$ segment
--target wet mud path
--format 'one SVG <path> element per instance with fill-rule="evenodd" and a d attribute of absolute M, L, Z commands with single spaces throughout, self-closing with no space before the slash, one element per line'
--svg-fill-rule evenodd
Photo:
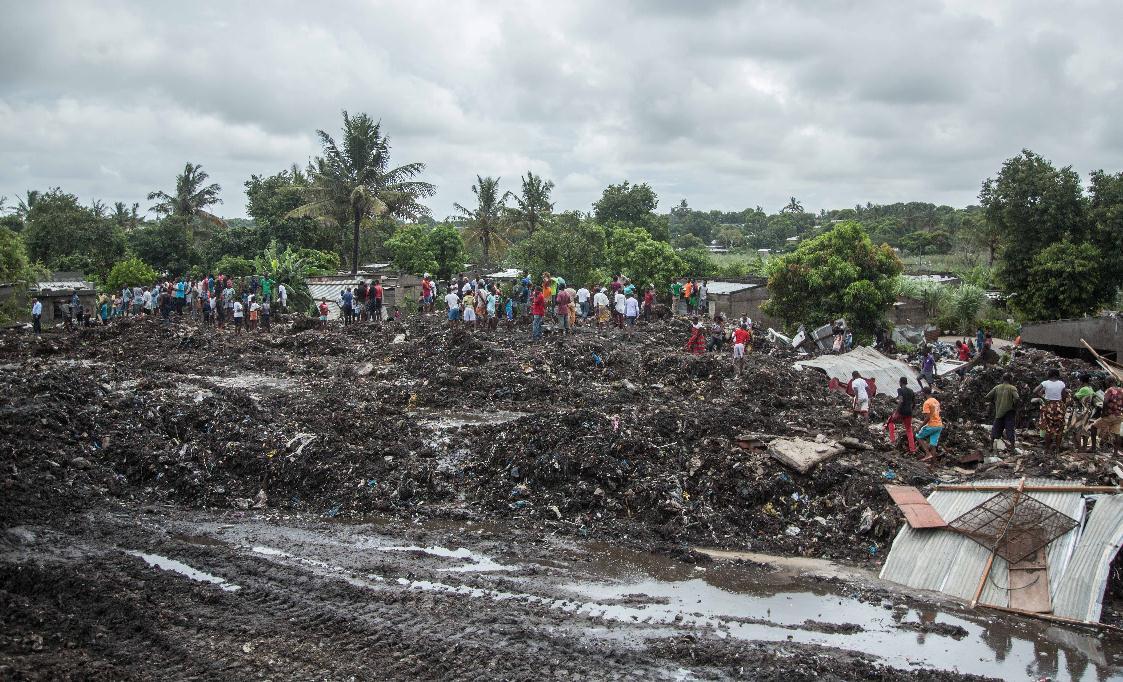
<path fill-rule="evenodd" d="M 510 532 L 496 525 L 375 519 L 356 524 L 255 512 L 205 513 L 155 505 L 142 511 L 88 512 L 63 528 L 20 526 L 6 530 L 0 554 L 0 603 L 4 614 L 0 670 L 6 677 L 318 679 L 579 678 L 720 679 L 962 679 L 964 674 L 1009 679 L 1110 679 L 1121 674 L 1114 645 L 1080 632 L 962 611 L 953 605 L 922 602 L 889 590 L 859 569 L 841 569 L 825 562 L 707 560 L 696 552 L 679 559 L 627 550 L 613 545 Z"/>

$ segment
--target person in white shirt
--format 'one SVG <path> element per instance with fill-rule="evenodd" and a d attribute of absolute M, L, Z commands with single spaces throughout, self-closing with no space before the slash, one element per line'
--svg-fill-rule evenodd
<path fill-rule="evenodd" d="M 610 313 L 610 305 L 609 300 L 603 288 L 599 288 L 593 298 L 593 302 L 595 311 L 596 325 L 599 328 L 608 321 Z"/>
<path fill-rule="evenodd" d="M 240 334 L 242 329 L 244 313 L 244 309 L 243 304 L 236 299 L 233 304 L 233 316 L 236 334 Z"/>
<path fill-rule="evenodd" d="M 579 317 L 582 322 L 586 321 L 590 314 L 590 303 L 591 293 L 585 285 L 576 291 Z"/>
<path fill-rule="evenodd" d="M 618 327 L 623 328 L 624 324 L 624 316 L 626 304 L 626 298 L 622 292 L 618 290 L 614 296 L 615 322 Z"/>
<path fill-rule="evenodd" d="M 460 307 L 460 299 L 459 297 L 451 287 L 445 297 L 445 301 L 448 309 L 448 319 L 453 326 L 456 326 L 459 319 Z"/>
<path fill-rule="evenodd" d="M 287 287 L 282 283 L 278 285 L 277 290 L 282 310 L 285 310 L 287 307 Z"/>
<path fill-rule="evenodd" d="M 635 296 L 634 291 L 627 296 L 625 303 L 625 308 L 624 315 L 626 324 L 625 329 L 628 335 L 634 334 L 636 324 L 639 314 L 639 303 Z"/>
<path fill-rule="evenodd" d="M 1066 419 L 1066 399 L 1071 392 L 1067 388 L 1066 383 L 1062 380 L 1058 369 L 1054 368 L 1048 371 L 1047 379 L 1039 384 L 1034 390 L 1034 394 L 1042 399 L 1040 415 L 1038 419 L 1038 427 L 1044 434 L 1044 445 L 1046 454 L 1060 454 L 1061 445 L 1065 429 Z"/>
<path fill-rule="evenodd" d="M 859 372 L 855 370 L 852 374 L 852 380 L 851 385 L 854 395 L 853 403 L 855 415 L 868 423 L 869 417 L 869 409 L 870 401 L 868 392 L 869 388 L 868 383 L 861 376 Z"/>
<path fill-rule="evenodd" d="M 42 303 L 40 302 L 38 298 L 33 298 L 32 313 L 33 330 L 36 335 L 41 334 L 41 319 L 43 307 Z"/>

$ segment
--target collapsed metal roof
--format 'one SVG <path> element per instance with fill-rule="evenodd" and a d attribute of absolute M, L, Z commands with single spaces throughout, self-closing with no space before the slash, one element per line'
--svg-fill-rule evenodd
<path fill-rule="evenodd" d="M 877 393 L 890 396 L 896 396 L 900 378 L 905 377 L 912 383 L 918 375 L 915 369 L 903 362 L 887 357 L 873 348 L 861 346 L 846 353 L 837 355 L 827 354 L 808 360 L 797 361 L 793 365 L 798 369 L 814 368 L 825 372 L 831 378 L 837 379 L 844 384 L 851 379 L 852 372 L 857 370 L 863 378 L 875 378 L 877 387 Z"/>
<path fill-rule="evenodd" d="M 1090 495 L 1096 502 L 1091 512 L 1085 515 L 1086 498 L 1081 483 L 1046 479 L 1025 479 L 1025 487 L 1073 488 L 1073 491 L 1026 492 L 1028 496 L 1076 520 L 1077 525 L 1044 548 L 1053 616 L 1091 622 L 1099 622 L 1110 565 L 1123 542 L 1123 495 Z M 880 574 L 881 578 L 915 588 L 940 592 L 965 601 L 972 601 L 992 551 L 965 535 L 946 528 L 914 529 L 905 524 L 897 536 Z M 926 499 L 944 519 L 954 519 L 992 498 L 997 493 L 992 490 L 936 490 Z M 1008 562 L 1000 556 L 995 556 L 979 599 L 979 604 L 1011 608 L 1011 582 Z M 979 481 L 972 484 L 977 487 L 1017 487 L 1021 479 Z"/>

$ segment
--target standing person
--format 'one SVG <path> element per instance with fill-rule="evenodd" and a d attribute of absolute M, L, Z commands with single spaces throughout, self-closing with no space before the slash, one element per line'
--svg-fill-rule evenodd
<path fill-rule="evenodd" d="M 1097 430 L 1089 428 L 1089 423 L 1096 408 L 1096 392 L 1091 383 L 1091 376 L 1085 373 L 1079 377 L 1080 385 L 1073 395 L 1075 407 L 1069 427 L 1072 430 L 1078 451 L 1084 450 L 1087 445 L 1087 452 L 1094 452 L 1097 447 Z"/>
<path fill-rule="evenodd" d="M 751 341 L 751 333 L 745 324 L 742 324 L 733 331 L 733 357 L 736 368 L 735 369 L 738 376 L 743 369 L 745 361 L 746 351 Z"/>
<path fill-rule="evenodd" d="M 723 347 L 725 340 L 724 319 L 721 313 L 716 313 L 710 325 L 710 337 L 707 343 L 707 350 L 710 351 L 722 352 Z"/>
<path fill-rule="evenodd" d="M 569 309 L 570 297 L 567 289 L 560 289 L 557 293 L 554 300 L 555 308 L 555 314 L 560 321 L 562 333 L 567 333 L 571 331 L 569 321 Z"/>
<path fill-rule="evenodd" d="M 977 329 L 975 337 L 975 345 L 978 352 L 980 353 L 984 352 L 986 336 L 983 327 L 979 326 Z"/>
<path fill-rule="evenodd" d="M 957 356 L 960 361 L 965 362 L 969 361 L 971 357 L 971 351 L 968 344 L 957 340 Z"/>
<path fill-rule="evenodd" d="M 644 293 L 643 306 L 643 310 L 645 322 L 650 323 L 653 317 L 653 309 L 655 302 L 655 290 L 653 284 L 649 284 Z"/>
<path fill-rule="evenodd" d="M 912 427 L 912 421 L 915 396 L 915 392 L 908 387 L 908 380 L 905 376 L 899 379 L 899 387 L 897 393 L 899 400 L 898 406 L 890 416 L 886 423 L 890 445 L 895 446 L 897 439 L 895 425 L 900 423 L 907 437 L 909 453 L 915 453 L 917 449 L 914 433 Z"/>
<path fill-rule="evenodd" d="M 73 320 L 78 323 L 79 312 L 81 307 L 80 299 L 77 290 L 75 290 L 70 300 L 70 304 L 68 312 L 70 317 L 75 319 Z"/>
<path fill-rule="evenodd" d="M 585 325 L 590 314 L 591 300 L 592 295 L 587 285 L 583 285 L 576 291 L 579 310 L 580 323 Z"/>
<path fill-rule="evenodd" d="M 326 327 L 328 319 L 329 309 L 326 299 L 321 299 L 318 308 L 320 327 Z"/>
<path fill-rule="evenodd" d="M 261 307 L 257 300 L 255 294 L 250 296 L 248 332 L 257 330 Z"/>
<path fill-rule="evenodd" d="M 866 380 L 862 378 L 859 371 L 855 370 L 852 374 L 851 388 L 853 392 L 853 408 L 856 417 L 868 423 L 869 419 L 869 409 L 870 403 L 869 386 Z"/>
<path fill-rule="evenodd" d="M 204 292 L 202 295 L 202 307 L 201 311 L 203 324 L 208 325 L 212 322 L 213 302 L 213 296 L 208 292 Z"/>
<path fill-rule="evenodd" d="M 270 297 L 265 296 L 261 303 L 261 317 L 263 330 L 267 331 L 270 329 L 271 307 Z"/>
<path fill-rule="evenodd" d="M 516 307 L 513 295 L 506 298 L 505 306 L 506 326 L 508 333 L 513 329 Z"/>
<path fill-rule="evenodd" d="M 695 311 L 692 306 L 692 297 L 694 293 L 694 284 L 693 279 L 688 279 L 686 283 L 683 286 L 682 294 L 686 302 L 686 310 L 687 314 L 691 314 Z"/>
<path fill-rule="evenodd" d="M 992 449 L 996 440 L 1005 432 L 1007 443 L 1012 450 L 1015 444 L 1015 428 L 1016 406 L 1020 396 L 1016 388 L 1013 384 L 1013 375 L 1008 372 L 1003 374 L 1001 383 L 997 385 L 987 394 L 986 399 L 994 401 L 995 409 L 995 418 L 992 426 L 990 438 Z"/>
<path fill-rule="evenodd" d="M 639 315 L 640 309 L 639 303 L 633 290 L 627 297 L 625 301 L 625 310 L 624 314 L 625 320 L 625 331 L 628 336 L 634 335 L 636 323 Z"/>
<path fill-rule="evenodd" d="M 174 286 L 175 306 L 175 310 L 177 317 L 182 317 L 183 309 L 185 303 L 187 284 L 183 276 L 179 277 Z"/>
<path fill-rule="evenodd" d="M 925 382 L 930 386 L 934 385 L 936 373 L 936 362 L 931 348 L 929 348 L 922 362 L 921 375 Z"/>
<path fill-rule="evenodd" d="M 500 296 L 493 290 L 487 292 L 487 297 L 486 308 L 488 323 L 488 328 L 491 332 L 497 330 L 499 321 L 499 314 Z"/>
<path fill-rule="evenodd" d="M 244 317 L 244 308 L 243 303 L 239 300 L 234 300 L 232 316 L 234 322 L 236 335 L 240 335 L 242 330 Z"/>
<path fill-rule="evenodd" d="M 530 307 L 532 318 L 532 340 L 537 341 L 541 339 L 542 335 L 542 323 L 546 308 L 546 302 L 545 297 L 540 287 L 535 287 L 532 297 Z"/>
<path fill-rule="evenodd" d="M 428 314 L 433 312 L 433 306 L 435 290 L 434 284 L 429 273 L 424 273 L 421 285 L 422 292 L 422 314 Z"/>
<path fill-rule="evenodd" d="M 1104 393 L 1102 410 L 1100 418 L 1093 423 L 1092 427 L 1098 430 L 1102 441 L 1107 441 L 1110 435 L 1113 457 L 1118 457 L 1119 451 L 1121 423 L 1123 425 L 1123 388 L 1120 388 L 1119 380 L 1113 376 L 1108 379 L 1108 387 Z"/>
<path fill-rule="evenodd" d="M 704 353 L 706 347 L 704 326 L 696 314 L 692 319 L 691 334 L 685 347 L 685 350 L 696 355 L 700 355 Z"/>
<path fill-rule="evenodd" d="M 624 324 L 624 316 L 626 305 L 626 298 L 621 289 L 617 289 L 614 295 L 614 315 L 615 323 L 618 328 L 623 328 Z"/>
<path fill-rule="evenodd" d="M 374 320 L 380 324 L 383 319 L 383 309 L 384 289 L 381 280 L 381 276 L 379 276 L 374 285 L 373 290 L 373 300 L 371 303 L 371 315 Z"/>
<path fill-rule="evenodd" d="M 476 299 L 472 289 L 468 289 L 463 295 L 461 303 L 461 311 L 462 319 L 466 326 L 475 326 L 477 319 L 477 315 L 475 307 L 476 303 Z"/>
<path fill-rule="evenodd" d="M 265 302 L 271 302 L 273 290 L 273 281 L 267 274 L 262 276 L 260 283 L 262 294 L 262 305 L 264 306 Z"/>
<path fill-rule="evenodd" d="M 353 323 L 354 313 L 353 305 L 354 301 L 354 295 L 349 287 L 341 291 L 339 303 L 343 314 L 343 321 L 345 327 Z"/>
<path fill-rule="evenodd" d="M 594 310 L 596 321 L 596 327 L 599 329 L 609 321 L 610 313 L 610 303 L 603 287 L 598 287 L 596 292 L 593 298 Z"/>
<path fill-rule="evenodd" d="M 1065 414 L 1065 401 L 1070 393 L 1066 386 L 1065 382 L 1061 380 L 1059 370 L 1054 368 L 1049 370 L 1047 378 L 1035 389 L 1034 394 L 1043 399 L 1039 421 L 1039 428 L 1045 433 L 1045 449 L 1047 455 L 1051 452 L 1059 455 L 1064 430 Z"/>
<path fill-rule="evenodd" d="M 698 285 L 697 289 L 698 307 L 702 314 L 705 315 L 709 313 L 708 308 L 708 281 L 704 280 Z"/>
<path fill-rule="evenodd" d="M 916 435 L 926 454 L 919 461 L 926 462 L 931 461 L 935 458 L 939 440 L 944 427 L 940 414 L 941 407 L 939 401 L 933 396 L 933 390 L 931 386 L 924 386 L 923 392 L 925 399 L 922 406 L 922 412 L 925 417 L 925 423 Z"/>
<path fill-rule="evenodd" d="M 288 295 L 287 288 L 284 283 L 278 283 L 277 289 L 280 306 L 282 312 L 287 312 L 287 301 Z"/>
<path fill-rule="evenodd" d="M 576 328 L 577 318 L 578 300 L 577 291 L 571 286 L 566 286 L 565 290 L 569 298 L 569 302 L 567 306 L 567 314 L 569 326 L 571 331 Z"/>
<path fill-rule="evenodd" d="M 33 328 L 33 333 L 37 335 L 41 335 L 41 321 L 43 306 L 42 302 L 36 297 L 31 300 L 33 301 L 31 309 Z"/>
<path fill-rule="evenodd" d="M 459 321 L 460 303 L 459 297 L 451 285 L 445 298 L 447 310 L 447 317 L 451 327 L 456 327 Z"/>
<path fill-rule="evenodd" d="M 673 281 L 670 287 L 670 290 L 672 302 L 671 310 L 672 316 L 678 315 L 680 312 L 678 308 L 683 292 L 684 287 L 682 283 L 678 281 Z"/>

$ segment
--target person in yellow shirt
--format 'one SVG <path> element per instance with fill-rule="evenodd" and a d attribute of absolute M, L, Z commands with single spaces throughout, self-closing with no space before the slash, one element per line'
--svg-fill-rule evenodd
<path fill-rule="evenodd" d="M 941 407 L 939 401 L 933 396 L 931 386 L 925 386 L 923 390 L 924 399 L 922 411 L 927 420 L 917 434 L 917 439 L 926 454 L 919 461 L 925 462 L 933 460 L 937 454 L 935 450 L 937 446 L 944 427 L 940 413 Z"/>

